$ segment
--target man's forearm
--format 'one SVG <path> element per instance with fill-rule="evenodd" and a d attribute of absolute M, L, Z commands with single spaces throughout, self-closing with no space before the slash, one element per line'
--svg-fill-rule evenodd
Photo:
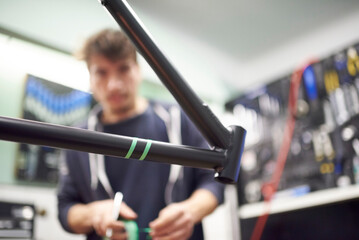
<path fill-rule="evenodd" d="M 193 217 L 194 222 L 196 223 L 200 222 L 203 218 L 213 212 L 218 205 L 218 203 L 217 199 L 214 195 L 213 193 L 208 190 L 204 189 L 199 189 L 194 192 L 193 193 L 190 198 L 189 198 L 183 202 L 188 208 L 190 211 Z"/>
<path fill-rule="evenodd" d="M 87 233 L 91 232 L 93 229 L 92 225 L 93 209 L 92 204 L 76 204 L 70 208 L 67 218 L 69 227 L 76 233 L 86 234 Z"/>

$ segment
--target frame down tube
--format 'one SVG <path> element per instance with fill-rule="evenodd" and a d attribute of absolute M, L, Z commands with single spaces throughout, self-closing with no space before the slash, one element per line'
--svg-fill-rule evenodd
<path fill-rule="evenodd" d="M 215 169 L 220 168 L 223 164 L 225 156 L 223 151 L 214 151 L 198 148 L 167 143 L 163 142 L 133 138 L 82 129 L 27 120 L 3 117 L 0 117 L 0 139 L 10 141 L 68 149 L 126 158 L 182 165 L 199 168 Z"/>

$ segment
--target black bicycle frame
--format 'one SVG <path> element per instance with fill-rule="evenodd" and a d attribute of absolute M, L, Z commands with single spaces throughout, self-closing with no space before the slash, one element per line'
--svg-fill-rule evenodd
<path fill-rule="evenodd" d="M 210 150 L 186 146 L 121 136 L 50 124 L 20 119 L 0 117 L 0 139 L 11 141 L 75 150 L 127 158 L 174 164 L 200 168 L 207 168 L 216 170 L 215 178 L 219 181 L 225 183 L 233 183 L 237 181 L 240 167 L 240 161 L 244 146 L 246 130 L 239 126 L 232 126 L 225 128 L 207 105 L 201 101 L 163 54 L 141 25 L 136 15 L 125 0 L 102 0 L 101 3 L 110 13 L 153 69 L 161 80 L 212 147 Z"/>

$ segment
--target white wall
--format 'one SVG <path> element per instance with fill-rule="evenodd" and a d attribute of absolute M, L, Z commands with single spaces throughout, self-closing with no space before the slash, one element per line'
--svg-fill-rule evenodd
<path fill-rule="evenodd" d="M 211 46 L 179 31 L 168 26 L 162 22 L 158 22 L 142 13 L 138 13 L 149 28 L 155 40 L 165 54 L 184 77 L 191 87 L 202 96 L 213 100 L 212 108 L 218 106 L 218 108 L 230 98 L 229 94 L 237 91 L 239 93 L 257 86 L 282 77 L 290 73 L 310 59 L 315 58 L 319 59 L 324 58 L 337 51 L 346 48 L 351 44 L 359 42 L 359 10 L 347 16 L 320 29 L 315 29 L 307 34 L 303 35 L 292 41 L 273 49 L 270 49 L 261 55 L 249 59 L 240 59 L 230 56 Z M 154 79 L 157 78 L 149 67 L 145 66 L 146 73 Z"/>
<path fill-rule="evenodd" d="M 31 74 L 71 87 L 85 91 L 89 90 L 88 75 L 85 65 L 68 55 L 54 51 L 32 44 L 4 35 L 0 35 L 0 59 L 1 75 L 4 80 L 9 79 L 9 75 L 15 78 L 22 78 L 23 81 L 26 74 Z"/>
<path fill-rule="evenodd" d="M 212 93 L 215 99 L 221 102 L 227 98 L 228 89 L 222 85 L 231 86 L 239 91 L 252 88 L 260 84 L 279 78 L 288 74 L 311 58 L 324 58 L 337 51 L 347 47 L 351 44 L 359 42 L 359 11 L 347 16 L 320 29 L 316 29 L 311 32 L 281 46 L 267 51 L 261 55 L 254 57 L 249 60 L 245 59 L 237 59 L 222 52 L 205 43 L 191 37 L 168 27 L 165 23 L 158 23 L 142 14 L 141 15 L 147 25 L 151 26 L 151 32 L 156 38 L 161 40 L 157 43 L 165 52 L 174 65 L 177 67 L 194 89 L 204 93 L 204 95 Z M 172 44 L 172 42 L 182 42 L 180 47 Z M 198 77 L 204 80 L 198 82 Z"/>
<path fill-rule="evenodd" d="M 209 45 L 205 42 L 202 42 L 171 27 L 164 22 L 160 22 L 138 11 L 138 13 L 156 44 L 173 65 L 180 74 L 194 91 L 212 107 L 216 107 L 224 103 L 228 98 L 228 91 L 229 87 L 222 82 L 222 77 L 218 68 L 220 67 L 222 61 L 229 62 L 229 58 L 218 50 Z M 143 58 L 141 59 L 144 75 L 153 80 L 159 82 L 158 78 Z"/>
<path fill-rule="evenodd" d="M 318 59 L 322 59 L 338 51 L 348 47 L 352 44 L 359 43 L 359 11 L 356 12 L 326 26 L 311 32 L 281 46 L 281 47 L 271 50 L 259 57 L 247 62 L 241 61 L 237 61 L 234 68 L 229 68 L 222 73 L 227 74 L 225 79 L 239 89 L 245 89 L 252 88 L 257 85 L 263 83 L 282 77 L 290 73 L 310 59 L 314 58 Z"/>

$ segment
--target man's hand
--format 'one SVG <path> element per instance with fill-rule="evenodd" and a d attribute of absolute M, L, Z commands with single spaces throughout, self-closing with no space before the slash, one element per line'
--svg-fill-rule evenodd
<path fill-rule="evenodd" d="M 73 231 L 79 233 L 89 233 L 94 229 L 99 236 L 106 236 L 106 229 L 112 229 L 112 236 L 107 236 L 112 240 L 118 240 L 127 239 L 127 235 L 124 223 L 120 221 L 113 220 L 112 216 L 113 206 L 113 199 L 103 200 L 94 202 L 87 204 L 77 204 L 70 208 L 68 216 L 69 224 Z M 119 215 L 119 216 L 125 219 L 132 220 L 137 218 L 137 214 L 129 207 L 122 201 L 121 209 Z"/>
<path fill-rule="evenodd" d="M 174 203 L 161 210 L 157 219 L 150 223 L 151 232 L 150 234 L 154 240 L 156 239 L 167 240 L 173 239 L 180 240 L 188 239 L 192 234 L 195 222 L 191 212 L 187 207 L 185 203 L 181 202 L 182 203 Z"/>
<path fill-rule="evenodd" d="M 169 205 L 165 208 L 160 211 L 158 218 L 151 222 L 149 225 L 151 229 L 151 233 L 150 234 L 154 240 L 184 240 L 190 238 L 193 232 L 194 225 L 202 220 L 206 216 L 214 210 L 218 204 L 216 197 L 209 191 L 205 189 L 198 189 L 192 194 L 190 198 L 184 201 L 178 203 L 174 203 Z"/>
<path fill-rule="evenodd" d="M 113 207 L 113 200 L 104 200 L 102 201 L 98 201 L 91 204 L 93 209 L 94 214 L 92 220 L 92 225 L 94 229 L 99 236 L 106 236 L 107 229 L 112 229 L 112 235 L 108 237 L 112 240 L 118 240 L 127 239 L 128 236 L 125 227 L 124 223 L 121 221 L 114 220 L 112 215 Z M 121 210 L 119 214 L 122 218 L 132 220 L 136 218 L 137 216 L 134 211 L 130 208 L 124 203 L 121 203 Z"/>

